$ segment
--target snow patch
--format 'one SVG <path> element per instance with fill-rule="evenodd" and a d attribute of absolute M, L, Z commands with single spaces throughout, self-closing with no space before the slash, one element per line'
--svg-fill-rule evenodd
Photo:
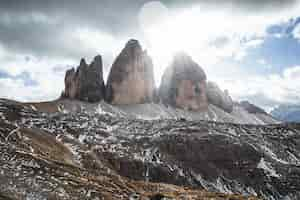
<path fill-rule="evenodd" d="M 31 105 L 30 104 L 31 109 L 35 111 L 37 111 L 37 108 L 35 106 Z"/>
<path fill-rule="evenodd" d="M 227 187 L 225 183 L 224 184 L 220 177 L 218 177 L 216 183 L 215 182 L 215 187 L 218 191 L 223 193 L 232 194 L 233 192 Z"/>
<path fill-rule="evenodd" d="M 260 162 L 258 163 L 257 168 L 262 169 L 267 172 L 270 176 L 278 178 L 280 178 L 281 175 L 280 175 L 275 171 L 271 165 L 264 160 L 264 158 L 261 158 Z"/>
<path fill-rule="evenodd" d="M 87 135 L 85 134 L 80 134 L 78 138 L 78 139 L 80 143 L 84 143 L 84 142 L 87 137 Z"/>
<path fill-rule="evenodd" d="M 266 146 L 262 145 L 261 147 L 266 154 L 276 161 L 283 164 L 289 164 L 288 162 L 277 157 L 277 156 L 271 149 Z"/>
<path fill-rule="evenodd" d="M 102 109 L 101 105 L 100 103 L 96 109 L 96 114 L 102 115 L 106 115 L 107 114 L 112 116 L 114 114 L 104 111 L 103 108 Z"/>

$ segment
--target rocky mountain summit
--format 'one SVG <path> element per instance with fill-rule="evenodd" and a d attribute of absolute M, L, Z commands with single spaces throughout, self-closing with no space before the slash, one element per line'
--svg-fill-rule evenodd
<path fill-rule="evenodd" d="M 139 104 L 153 101 L 155 93 L 155 88 L 153 67 L 152 60 L 142 48 L 138 41 L 132 39 L 127 43 L 125 47 L 116 59 L 112 66 L 107 82 L 106 89 L 106 99 L 108 103 L 115 104 Z"/>
<path fill-rule="evenodd" d="M 159 95 L 161 99 L 164 104 L 169 105 L 187 110 L 198 111 L 204 111 L 208 109 L 208 103 L 206 93 L 206 75 L 202 68 L 198 64 L 193 61 L 191 57 L 183 53 L 180 53 L 175 56 L 171 64 L 165 71 L 162 77 L 161 84 L 159 90 Z"/>
<path fill-rule="evenodd" d="M 185 53 L 181 52 L 174 56 L 173 60 L 166 69 L 161 80 L 161 84 L 158 89 L 155 86 L 152 59 L 142 47 L 136 39 L 129 40 L 112 65 L 106 85 L 104 86 L 102 70 L 102 60 L 98 55 L 89 67 L 83 59 L 76 72 L 72 69 L 67 71 L 65 79 L 65 90 L 62 97 L 89 102 L 99 102 L 103 100 L 112 105 L 125 111 L 125 113 L 133 115 L 137 117 L 143 116 L 147 118 L 178 118 L 182 117 L 187 118 L 225 122 L 261 124 L 275 123 L 278 122 L 265 112 L 251 112 L 246 105 L 235 103 L 230 96 L 228 91 L 222 91 L 217 84 L 207 80 L 207 77 L 203 69 L 189 56 Z"/>
<path fill-rule="evenodd" d="M 76 71 L 73 68 L 67 71 L 65 77 L 65 89 L 63 93 L 62 92 L 62 97 L 67 98 L 74 99 L 78 99 L 83 101 L 92 102 L 97 102 L 104 99 L 105 91 L 105 87 L 103 79 L 103 69 L 102 58 L 98 54 L 94 59 L 90 65 L 87 64 L 84 59 L 81 59 L 80 64 Z"/>

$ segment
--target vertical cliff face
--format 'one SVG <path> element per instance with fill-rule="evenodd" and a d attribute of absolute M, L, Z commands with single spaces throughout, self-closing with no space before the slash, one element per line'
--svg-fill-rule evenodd
<path fill-rule="evenodd" d="M 154 77 L 152 60 L 142 48 L 137 40 L 130 40 L 126 45 L 114 62 L 111 68 L 107 83 L 106 92 L 106 98 L 107 102 L 120 105 L 125 104 L 137 104 L 149 102 L 153 101 L 154 97 L 155 89 Z"/>
<path fill-rule="evenodd" d="M 206 74 L 198 64 L 193 61 L 190 57 L 183 53 L 180 53 L 175 56 L 172 64 L 168 67 L 164 73 L 161 81 L 161 85 L 159 90 L 159 94 L 161 101 L 165 104 L 184 109 L 188 110 L 197 111 L 203 111 L 208 109 L 208 103 L 206 93 Z"/>
<path fill-rule="evenodd" d="M 82 58 L 79 66 L 75 72 L 74 68 L 67 71 L 65 77 L 65 89 L 62 96 L 66 98 L 76 99 L 91 102 L 95 102 L 99 101 L 103 99 L 105 94 L 105 87 L 103 79 L 103 73 L 102 58 L 98 54 L 89 66 Z"/>

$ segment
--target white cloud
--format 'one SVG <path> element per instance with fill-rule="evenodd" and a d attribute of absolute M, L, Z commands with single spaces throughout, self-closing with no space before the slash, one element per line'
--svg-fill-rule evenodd
<path fill-rule="evenodd" d="M 257 62 L 259 64 L 261 64 L 259 65 L 266 69 L 271 70 L 273 68 L 271 64 L 270 64 L 263 58 L 260 59 L 258 59 Z"/>
<path fill-rule="evenodd" d="M 252 40 L 251 40 L 245 43 L 245 47 L 246 46 L 250 48 L 254 48 L 259 46 L 263 44 L 264 40 L 262 39 L 254 39 Z"/>
<path fill-rule="evenodd" d="M 296 25 L 296 26 L 293 31 L 292 34 L 293 32 L 293 37 L 299 40 L 300 40 L 300 24 Z"/>
<path fill-rule="evenodd" d="M 299 81 L 300 79 L 300 66 L 294 66 L 296 67 L 287 68 L 283 73 L 284 78 L 288 80 L 289 80 L 293 81 L 291 80 Z M 300 86 L 300 83 L 299 84 Z"/>
<path fill-rule="evenodd" d="M 299 103 L 300 97 L 300 66 L 293 66 L 285 69 L 282 74 L 259 75 L 251 74 L 247 74 L 240 71 L 236 76 L 240 78 L 225 79 L 227 78 L 219 79 L 218 81 L 219 85 L 224 89 L 228 89 L 233 98 L 237 100 L 242 100 L 249 99 L 253 100 L 257 104 L 263 107 L 273 107 L 280 104 L 287 103 L 296 104 L 294 103 Z"/>
<path fill-rule="evenodd" d="M 285 34 L 281 33 L 276 33 L 271 35 L 274 36 L 276 38 L 281 38 L 285 36 Z"/>
<path fill-rule="evenodd" d="M 58 67 L 58 64 L 66 69 L 71 65 L 76 66 L 74 61 L 70 60 L 56 60 L 45 58 L 41 59 L 37 59 L 30 55 L 30 60 L 26 59 L 26 55 L 17 55 L 12 58 L 14 59 L 4 60 L 0 60 L 1 64 L 1 70 L 9 74 L 10 76 L 15 77 L 25 72 L 29 73 L 31 79 L 35 81 L 38 84 L 29 85 L 25 84 L 26 80 L 24 80 L 13 78 L 0 78 L 0 91 L 1 97 L 11 98 L 17 100 L 28 101 L 32 100 L 39 101 L 56 98 L 59 96 L 64 87 L 64 75 L 53 70 Z"/>
<path fill-rule="evenodd" d="M 47 101 L 56 99 L 59 95 L 59 94 L 56 87 L 54 82 L 53 81 L 51 85 L 48 85 L 48 89 L 46 91 L 44 84 L 37 86 L 26 86 L 22 80 L 18 79 L 19 80 L 7 78 L 1 78 L 0 81 L 0 88 L 1 98 L 5 98 L 12 99 L 20 101 Z"/>
<path fill-rule="evenodd" d="M 160 3 L 153 6 L 148 11 L 146 6 L 141 10 L 140 17 L 140 21 L 148 46 L 149 52 L 154 60 L 155 66 L 155 76 L 160 77 L 172 57 L 173 53 L 181 50 L 185 51 L 193 57 L 200 65 L 208 67 L 218 64 L 221 66 L 223 61 L 228 58 L 238 61 L 242 61 L 248 54 L 248 52 L 258 47 L 263 44 L 264 40 L 268 35 L 267 30 L 271 25 L 277 24 L 281 24 L 299 15 L 300 2 L 292 8 L 272 12 L 257 13 L 233 12 L 232 7 L 217 8 L 214 10 L 206 8 L 203 4 L 195 5 L 190 8 L 173 10 L 169 10 Z M 215 46 L 214 43 L 218 38 L 226 38 L 226 41 L 220 46 Z M 163 16 L 158 20 L 152 20 L 152 18 L 157 19 L 156 16 Z"/>
<path fill-rule="evenodd" d="M 262 65 L 266 65 L 267 64 L 266 60 L 262 58 L 262 59 L 257 60 L 257 64 L 258 63 Z"/>
<path fill-rule="evenodd" d="M 118 39 L 111 35 L 111 34 L 101 31 L 100 30 L 87 27 L 78 27 L 71 31 L 66 33 L 65 36 L 69 44 L 69 46 L 74 46 L 74 44 L 70 44 L 75 42 L 77 46 L 81 47 L 80 48 L 88 50 L 90 52 L 100 53 L 103 54 L 108 53 L 112 53 L 116 54 L 120 51 L 121 47 L 125 44 L 126 40 L 123 40 L 119 38 Z"/>

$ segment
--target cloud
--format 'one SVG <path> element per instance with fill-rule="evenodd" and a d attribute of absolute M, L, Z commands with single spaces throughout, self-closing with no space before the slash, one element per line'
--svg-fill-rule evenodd
<path fill-rule="evenodd" d="M 135 15 L 138 11 L 145 1 L 138 1 L 124 0 L 120 1 L 112 0 L 85 0 L 87 1 L 75 0 L 71 1 L 67 0 L 56 0 L 46 1 L 30 0 L 24 1 L 13 0 L 9 1 L 0 1 L 0 9 L 1 13 L 10 13 L 16 16 L 21 15 L 28 15 L 28 13 L 40 13 L 45 16 L 49 16 L 55 18 L 59 18 L 62 23 L 66 25 L 72 25 L 77 24 L 86 25 L 94 27 L 101 27 L 101 29 L 114 34 L 119 34 L 127 31 L 136 25 Z"/>
<path fill-rule="evenodd" d="M 225 6 L 233 8 L 231 9 L 237 8 L 237 9 L 249 12 L 256 12 L 260 11 L 273 10 L 275 11 L 280 10 L 284 8 L 289 8 L 294 6 L 297 2 L 297 0 L 212 0 L 208 1 L 204 0 L 185 0 L 187 1 L 175 0 L 171 1 L 167 0 L 163 0 L 161 1 L 165 3 L 168 5 L 176 7 L 179 6 L 186 6 L 190 4 L 192 5 L 195 4 L 199 4 L 199 3 L 207 6 L 215 8 L 218 7 L 223 7 Z"/>
<path fill-rule="evenodd" d="M 64 87 L 64 72 L 56 70 L 59 68 L 67 69 L 71 65 L 76 66 L 72 60 L 64 59 L 59 60 L 47 59 L 40 59 L 30 56 L 29 60 L 27 56 L 19 54 L 10 59 L 0 59 L 1 63 L 1 71 L 6 75 L 1 77 L 0 78 L 0 91 L 1 97 L 10 98 L 25 101 L 29 101 L 34 100 L 38 101 L 57 98 L 60 94 Z M 58 62 L 61 65 L 57 65 Z"/>
<path fill-rule="evenodd" d="M 12 79 L 17 81 L 19 80 L 23 81 L 23 82 L 25 86 L 30 86 L 37 85 L 37 82 L 31 78 L 30 74 L 29 73 L 24 71 L 21 73 L 15 76 L 13 76 L 9 74 L 6 72 L 0 71 L 0 79 L 8 79 L 6 78 Z"/>
<path fill-rule="evenodd" d="M 82 57 L 87 57 L 90 58 L 100 53 L 109 55 L 116 50 L 115 46 L 119 46 L 123 43 L 121 38 L 116 39 L 114 36 L 101 30 L 96 27 L 90 27 L 86 25 L 75 24 L 65 25 L 60 21 L 44 15 L 31 13 L 23 16 L 14 16 L 13 14 L 9 14 L 2 18 L 0 13 L 0 43 L 5 51 L 10 54 L 29 54 L 35 57 L 42 58 L 74 59 L 78 60 Z"/>
<path fill-rule="evenodd" d="M 298 39 L 299 41 L 300 39 L 300 23 L 298 23 L 295 27 L 292 33 L 294 38 Z"/>
<path fill-rule="evenodd" d="M 114 0 L 90 0 L 84 1 L 76 0 L 72 1 L 64 0 L 41 1 L 35 0 L 20 1 L 16 0 L 0 1 L 0 41 L 4 46 L 12 51 L 16 52 L 36 54 L 37 56 L 70 57 L 76 58 L 95 53 L 85 47 L 68 37 L 71 32 L 75 29 L 92 29 L 93 32 L 105 35 L 109 35 L 117 40 L 127 39 L 134 37 L 143 40 L 143 35 L 142 30 L 140 30 L 138 17 L 140 10 L 148 0 L 141 0 L 137 1 L 125 0 L 120 1 Z M 171 1 L 160 1 L 167 6 L 171 7 L 172 11 L 181 13 L 181 8 L 187 8 L 189 9 L 195 5 L 203 7 L 204 11 L 207 4 L 213 6 L 217 13 L 225 8 L 232 14 L 232 9 L 236 9 L 242 12 L 242 16 L 250 8 L 254 8 L 256 16 L 258 9 L 263 8 L 268 12 L 275 10 L 281 10 L 292 7 L 296 4 L 296 0 L 260 0 L 249 1 L 247 0 L 240 1 L 234 0 L 220 0 L 206 1 L 202 0 L 198 1 L 193 0 L 187 1 L 183 4 L 182 1 Z M 224 22 L 215 23 L 217 19 L 211 22 L 216 26 L 220 26 Z M 99 43 L 99 50 L 107 47 Z M 253 21 L 250 16 L 250 23 Z M 240 20 L 244 24 L 245 20 Z M 251 26 L 250 29 L 256 26 Z"/>
<path fill-rule="evenodd" d="M 215 65 L 219 65 L 218 71 L 223 70 L 224 62 L 229 59 L 242 63 L 249 54 L 262 46 L 267 38 L 271 36 L 268 30 L 270 26 L 281 24 L 298 17 L 300 5 L 299 1 L 249 1 L 223 1 L 214 1 L 210 4 L 203 1 L 187 1 L 193 6 L 177 7 L 175 6 L 170 9 L 162 8 L 169 5 L 169 3 L 162 4 L 156 3 L 156 11 L 154 5 L 148 7 L 152 8 L 147 11 L 147 6 L 141 10 L 140 17 L 141 25 L 150 55 L 153 57 L 155 66 L 155 76 L 160 78 L 175 51 L 185 51 L 193 57 L 199 64 L 205 68 L 210 68 Z M 258 7 L 264 6 L 264 12 L 250 11 L 241 8 L 253 7 Z M 208 9 L 207 4 L 214 5 L 214 8 Z M 163 16 L 158 20 L 151 20 L 157 16 Z M 238 8 L 237 12 L 233 11 Z"/>
<path fill-rule="evenodd" d="M 258 62 L 258 63 L 262 65 L 266 65 L 267 63 L 265 59 L 260 59 L 256 61 Z"/>
<path fill-rule="evenodd" d="M 225 88 L 229 90 L 234 99 L 241 100 L 249 100 L 262 107 L 269 109 L 278 105 L 283 104 L 294 104 L 299 103 L 300 99 L 300 66 L 294 66 L 292 67 L 288 67 L 280 74 L 261 75 L 249 74 L 251 75 L 241 72 L 235 76 L 239 76 L 239 78 L 227 79 L 220 80 L 218 82 L 223 89 Z"/>
<path fill-rule="evenodd" d="M 284 78 L 288 80 L 295 80 L 299 81 L 300 79 L 300 66 L 296 66 L 294 67 L 288 68 L 284 70 L 283 75 Z"/>
<path fill-rule="evenodd" d="M 53 91 L 53 83 L 48 85 L 49 89 L 45 90 L 44 85 L 26 85 L 26 83 L 21 79 L 4 78 L 0 78 L 0 88 L 1 98 L 5 98 L 12 99 L 20 101 L 47 101 L 56 99 L 59 95 L 57 91 L 57 88 L 54 87 L 56 91 Z"/>

